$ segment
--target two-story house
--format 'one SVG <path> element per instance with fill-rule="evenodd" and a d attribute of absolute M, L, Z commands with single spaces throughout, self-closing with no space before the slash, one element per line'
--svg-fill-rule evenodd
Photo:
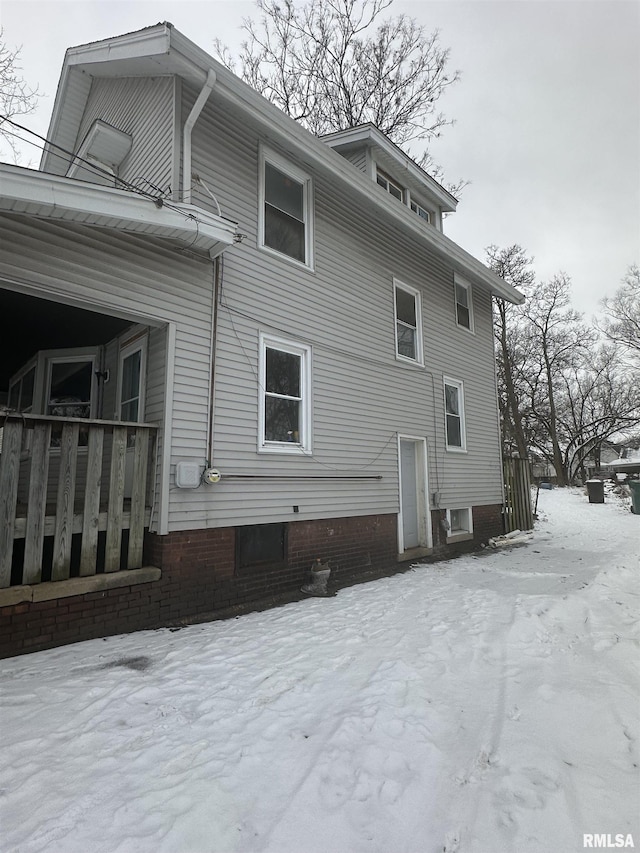
<path fill-rule="evenodd" d="M 374 127 L 367 125 L 317 139 L 268 102 L 170 25 L 158 26 L 67 50 L 40 171 L 0 166 L 0 305 L 10 334 L 3 335 L 0 386 L 4 406 L 0 467 L 0 607 L 7 626 L 0 649 L 5 654 L 183 620 L 299 590 L 315 560 L 329 561 L 336 584 L 387 570 L 395 563 L 475 546 L 502 531 L 503 492 L 492 334 L 491 295 L 519 303 L 523 297 L 443 234 L 443 217 L 457 206 L 453 197 Z"/>

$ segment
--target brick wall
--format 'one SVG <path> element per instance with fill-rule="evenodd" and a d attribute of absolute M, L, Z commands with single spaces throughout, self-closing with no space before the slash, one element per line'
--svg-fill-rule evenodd
<path fill-rule="evenodd" d="M 446 510 L 431 510 L 434 553 L 434 558 L 438 558 L 459 553 L 467 552 L 478 549 L 481 545 L 486 543 L 490 538 L 502 535 L 504 531 L 502 512 L 502 505 L 492 505 L 474 506 L 472 510 L 473 518 L 473 538 L 455 543 L 447 543 L 447 533 L 442 523 L 446 518 Z"/>
<path fill-rule="evenodd" d="M 477 544 L 486 543 L 490 538 L 502 535 L 504 534 L 504 525 L 501 505 L 486 505 L 473 507 L 474 540 Z"/>
<path fill-rule="evenodd" d="M 27 602 L 0 607 L 0 658 L 98 637 L 169 625 L 249 608 L 252 604 L 268 605 L 297 597 L 316 558 L 329 562 L 332 570 L 331 582 L 335 589 L 356 581 L 391 573 L 399 568 L 396 562 L 397 532 L 395 515 L 375 515 L 367 517 L 291 522 L 288 527 L 286 562 L 277 565 L 262 567 L 238 574 L 235 568 L 235 528 L 175 532 L 166 536 L 148 535 L 145 545 L 145 564 L 161 567 L 163 576 L 158 581 L 45 601 Z M 502 531 L 501 506 L 474 507 L 474 541 L 465 544 L 466 551 Z M 460 548 L 448 549 L 439 523 L 440 513 L 433 512 L 434 551 L 444 555 Z"/>

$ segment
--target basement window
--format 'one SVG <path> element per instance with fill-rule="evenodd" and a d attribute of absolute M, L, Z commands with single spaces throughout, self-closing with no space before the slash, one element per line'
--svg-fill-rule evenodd
<path fill-rule="evenodd" d="M 471 534 L 473 531 L 472 512 L 470 506 L 469 508 L 451 509 L 447 509 L 447 520 L 449 523 L 448 534 L 448 538 L 462 536 Z"/>
<path fill-rule="evenodd" d="M 286 561 L 287 529 L 287 523 L 273 523 L 242 526 L 235 529 L 236 534 L 235 549 L 237 571 L 241 573 L 257 569 L 271 568 L 285 565 Z"/>

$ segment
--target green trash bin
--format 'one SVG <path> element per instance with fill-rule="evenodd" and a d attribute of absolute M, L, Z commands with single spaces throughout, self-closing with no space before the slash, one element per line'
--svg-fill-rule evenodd
<path fill-rule="evenodd" d="M 640 481 L 632 481 L 627 481 L 627 485 L 631 488 L 631 497 L 632 501 L 631 508 L 632 513 L 640 515 Z"/>
<path fill-rule="evenodd" d="M 604 503 L 604 484 L 602 480 L 596 479 L 586 481 L 589 503 Z"/>

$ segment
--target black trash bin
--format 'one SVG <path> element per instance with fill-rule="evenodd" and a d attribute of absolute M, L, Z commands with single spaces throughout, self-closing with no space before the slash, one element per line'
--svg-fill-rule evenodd
<path fill-rule="evenodd" d="M 589 501 L 591 503 L 604 503 L 604 484 L 602 480 L 597 479 L 593 479 L 586 482 Z"/>

